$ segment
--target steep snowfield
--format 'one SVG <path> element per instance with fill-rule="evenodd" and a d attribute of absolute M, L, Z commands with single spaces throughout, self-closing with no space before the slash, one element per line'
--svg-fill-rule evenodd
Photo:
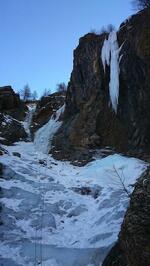
<path fill-rule="evenodd" d="M 102 60 L 104 69 L 105 72 L 106 65 L 110 66 L 110 78 L 109 89 L 110 99 L 113 110 L 117 113 L 117 109 L 119 94 L 119 76 L 120 72 L 119 63 L 119 52 L 120 50 L 118 44 L 117 38 L 117 34 L 115 31 L 111 31 L 109 35 L 108 40 L 105 40 L 102 48 L 101 55 Z"/>
<path fill-rule="evenodd" d="M 43 153 L 40 153 L 32 143 L 19 142 L 14 146 L 6 147 L 10 153 L 0 157 L 0 162 L 6 165 L 5 174 L 5 178 L 0 180 L 0 184 L 2 188 L 2 219 L 4 223 L 1 227 L 1 242 L 0 246 L 1 264 L 7 266 L 27 265 L 31 266 L 35 265 L 50 266 L 98 266 L 111 246 L 116 240 L 124 214 L 128 205 L 129 199 L 123 188 L 119 179 L 118 174 L 124 179 L 125 186 L 130 192 L 133 188 L 130 185 L 134 183 L 146 167 L 145 163 L 139 160 L 132 158 L 127 158 L 116 154 L 103 159 L 98 159 L 81 168 L 73 166 L 66 162 L 57 161 Z M 11 154 L 15 151 L 21 153 L 21 158 L 16 157 Z"/>

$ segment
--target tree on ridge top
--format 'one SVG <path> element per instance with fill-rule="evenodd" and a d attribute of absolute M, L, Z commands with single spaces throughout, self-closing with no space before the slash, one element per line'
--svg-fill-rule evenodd
<path fill-rule="evenodd" d="M 132 4 L 135 8 L 135 9 L 139 10 L 143 10 L 142 9 L 150 7 L 150 0 L 133 0 L 132 3 Z"/>

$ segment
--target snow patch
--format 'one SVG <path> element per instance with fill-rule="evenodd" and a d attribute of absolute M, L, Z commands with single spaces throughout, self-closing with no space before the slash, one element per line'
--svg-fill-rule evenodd
<path fill-rule="evenodd" d="M 119 76 L 120 72 L 119 63 L 119 54 L 120 50 L 118 44 L 117 37 L 117 33 L 114 31 L 112 31 L 109 35 L 108 40 L 105 40 L 103 45 L 101 53 L 101 57 L 104 69 L 105 72 L 106 65 L 110 66 L 110 78 L 109 89 L 110 99 L 113 110 L 117 113 L 117 109 L 119 94 Z"/>

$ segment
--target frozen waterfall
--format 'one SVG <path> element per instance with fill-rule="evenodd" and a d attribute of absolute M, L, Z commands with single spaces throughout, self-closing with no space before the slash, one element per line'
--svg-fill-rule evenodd
<path fill-rule="evenodd" d="M 117 109 L 119 94 L 119 76 L 120 72 L 119 63 L 119 52 L 120 50 L 118 44 L 117 37 L 117 33 L 114 31 L 112 31 L 109 35 L 109 36 L 108 40 L 105 40 L 102 49 L 101 56 L 103 64 L 104 70 L 105 72 L 106 66 L 106 65 L 110 66 L 110 76 L 109 91 L 110 99 L 112 106 L 113 110 L 117 113 Z"/>
<path fill-rule="evenodd" d="M 28 112 L 26 116 L 25 121 L 23 123 L 24 128 L 28 136 L 29 140 L 31 139 L 31 135 L 30 128 L 32 121 L 33 115 L 35 111 L 36 107 L 36 104 L 31 104 L 29 105 L 28 106 Z"/>
<path fill-rule="evenodd" d="M 65 105 L 64 105 L 50 118 L 49 122 L 42 127 L 36 132 L 35 136 L 34 143 L 36 147 L 36 149 L 46 154 L 49 152 L 51 146 L 51 142 L 54 135 L 57 131 L 61 125 L 62 123 L 59 119 L 60 115 L 63 113 Z"/>

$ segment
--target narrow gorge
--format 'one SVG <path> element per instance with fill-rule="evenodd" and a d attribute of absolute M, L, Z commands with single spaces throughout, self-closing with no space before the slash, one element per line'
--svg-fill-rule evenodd
<path fill-rule="evenodd" d="M 0 208 L 0 227 L 1 231 L 0 254 L 0 266 L 7 266 L 102 266 L 150 266 L 150 260 L 150 118 L 150 8 L 146 8 L 130 17 L 121 24 L 118 31 L 105 32 L 101 34 L 89 33 L 80 38 L 78 47 L 74 50 L 73 68 L 67 90 L 52 93 L 44 96 L 39 100 L 24 102 L 10 86 L 0 87 L 0 195 L 1 199 Z"/>

